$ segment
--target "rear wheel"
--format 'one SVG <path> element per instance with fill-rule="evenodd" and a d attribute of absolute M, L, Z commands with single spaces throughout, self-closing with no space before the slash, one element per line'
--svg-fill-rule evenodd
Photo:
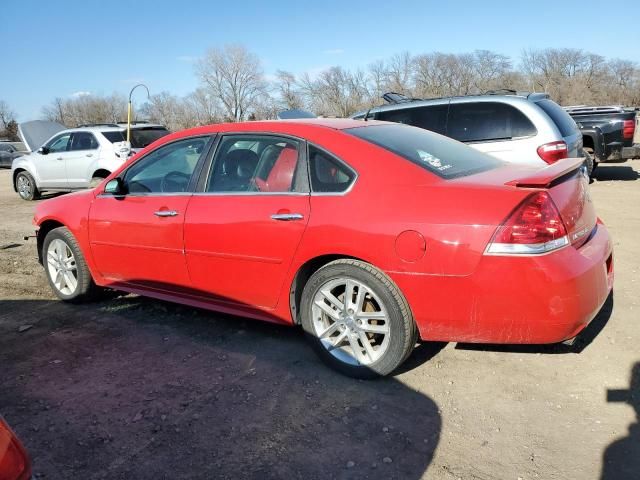
<path fill-rule="evenodd" d="M 73 234 L 65 227 L 59 227 L 50 231 L 45 238 L 43 245 L 42 257 L 48 281 L 55 294 L 62 300 L 72 302 L 80 302 L 93 299 L 101 289 L 95 285 L 81 250 Z"/>
<path fill-rule="evenodd" d="M 389 277 L 371 265 L 358 260 L 344 259 L 329 263 L 313 274 L 304 288 L 301 308 L 303 328 L 315 351 L 325 363 L 344 374 L 354 377 L 370 379 L 390 374 L 409 356 L 417 341 L 417 332 L 410 309 L 403 295 Z"/>
<path fill-rule="evenodd" d="M 34 179 L 27 171 L 22 171 L 17 174 L 15 187 L 20 197 L 25 200 L 35 200 L 39 198 L 39 192 Z"/>

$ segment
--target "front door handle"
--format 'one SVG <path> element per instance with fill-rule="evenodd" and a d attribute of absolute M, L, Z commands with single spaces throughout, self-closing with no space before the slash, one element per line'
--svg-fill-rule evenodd
<path fill-rule="evenodd" d="M 154 216 L 155 215 L 159 217 L 170 217 L 177 216 L 178 214 L 178 212 L 174 210 L 162 210 L 154 212 Z"/>
<path fill-rule="evenodd" d="M 88 153 L 87 155 L 86 153 L 86 157 L 91 157 L 94 155 L 92 153 Z"/>
<path fill-rule="evenodd" d="M 64 157 L 57 157 L 56 160 L 64 160 Z"/>
<path fill-rule="evenodd" d="M 301 220 L 305 217 L 302 214 L 298 213 L 285 213 L 281 214 L 275 214 L 271 215 L 272 220 L 285 221 Z"/>

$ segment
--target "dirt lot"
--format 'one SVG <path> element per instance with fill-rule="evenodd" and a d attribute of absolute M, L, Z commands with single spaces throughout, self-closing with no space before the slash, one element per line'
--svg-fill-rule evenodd
<path fill-rule="evenodd" d="M 23 241 L 23 235 L 30 234 L 33 203 L 24 202 L 11 190 L 8 170 L 0 173 L 0 411 L 21 436 L 33 457 L 36 478 L 244 478 L 553 479 L 640 478 L 640 435 L 633 404 L 640 414 L 640 365 L 635 369 L 635 401 L 628 394 L 632 369 L 640 360 L 639 298 L 640 160 L 601 166 L 590 191 L 598 210 L 614 237 L 616 274 L 615 311 L 612 298 L 575 349 L 559 346 L 512 348 L 448 344 L 420 346 L 396 377 L 374 382 L 353 381 L 334 373 L 320 364 L 298 331 L 131 296 L 84 306 L 65 305 L 53 299 L 36 258 L 33 240 Z M 628 390 L 611 396 L 608 402 L 607 389 Z M 622 476 L 620 468 L 628 468 L 629 477 Z"/>

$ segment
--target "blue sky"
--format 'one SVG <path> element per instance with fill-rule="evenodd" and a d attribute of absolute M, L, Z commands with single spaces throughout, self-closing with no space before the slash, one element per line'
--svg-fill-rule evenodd
<path fill-rule="evenodd" d="M 166 90 L 179 95 L 187 94 L 198 86 L 192 63 L 209 48 L 230 43 L 241 43 L 261 57 L 267 75 L 281 68 L 297 73 L 318 71 L 328 66 L 363 67 L 375 60 L 406 50 L 413 54 L 431 51 L 457 53 L 488 49 L 511 56 L 516 61 L 523 48 L 570 47 L 594 52 L 609 58 L 616 57 L 640 62 L 640 29 L 624 29 L 625 19 L 640 18 L 640 0 L 618 0 L 611 9 L 603 9 L 604 2 L 564 0 L 527 2 L 505 1 L 351 1 L 347 0 L 235 2 L 142 0 L 138 1 L 58 0 L 4 1 L 0 11 L 0 42 L 4 46 L 0 74 L 0 99 L 7 101 L 23 122 L 38 117 L 43 106 L 57 96 L 67 97 L 79 92 L 102 94 L 128 91 L 134 84 L 143 81 L 154 94 Z M 601 27 L 603 21 L 612 28 Z"/>

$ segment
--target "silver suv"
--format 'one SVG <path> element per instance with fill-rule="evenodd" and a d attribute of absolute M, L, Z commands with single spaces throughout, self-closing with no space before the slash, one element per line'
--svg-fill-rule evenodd
<path fill-rule="evenodd" d="M 573 119 L 546 94 L 517 92 L 509 90 L 502 90 L 491 93 L 478 95 L 421 100 L 410 99 L 398 94 L 387 94 L 383 96 L 390 104 L 374 108 L 354 115 L 354 119 L 374 119 L 408 124 L 427 129 L 465 143 L 474 148 L 508 162 L 543 167 L 562 158 L 584 156 L 582 149 L 582 135 Z M 587 169 L 591 170 L 587 160 Z"/>

